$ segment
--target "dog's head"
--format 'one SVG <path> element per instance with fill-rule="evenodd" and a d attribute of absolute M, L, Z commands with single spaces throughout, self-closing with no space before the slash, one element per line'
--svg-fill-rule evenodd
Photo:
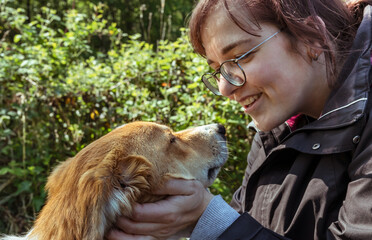
<path fill-rule="evenodd" d="M 198 127 L 178 132 L 174 132 L 168 127 L 154 123 L 144 122 L 138 122 L 125 125 L 115 130 L 106 136 L 110 142 L 115 142 L 114 152 L 118 150 L 121 154 L 115 153 L 115 155 L 125 156 L 125 161 L 120 161 L 122 168 L 118 171 L 122 176 L 127 170 L 127 163 L 134 159 L 149 167 L 151 178 L 156 179 L 155 185 L 159 185 L 158 181 L 167 176 L 188 179 L 196 179 L 202 182 L 206 187 L 212 184 L 221 166 L 225 163 L 228 154 L 226 145 L 225 130 L 223 126 L 217 124 Z"/>
<path fill-rule="evenodd" d="M 198 127 L 178 132 L 174 132 L 168 127 L 159 124 L 147 122 L 134 122 L 116 129 L 92 143 L 79 152 L 75 157 L 68 160 L 57 167 L 47 182 L 48 196 L 48 201 L 41 215 L 52 215 L 56 208 L 69 208 L 68 213 L 77 212 L 76 221 L 83 217 L 88 221 L 99 221 L 99 223 L 85 223 L 102 227 L 98 232 L 105 232 L 103 228 L 115 220 L 118 214 L 131 215 L 133 202 L 149 202 L 159 198 L 152 195 L 151 191 L 161 186 L 168 177 L 200 180 L 206 188 L 213 183 L 221 166 L 225 163 L 228 157 L 224 127 L 216 124 Z M 69 222 L 74 218 L 69 216 Z M 44 220 L 49 220 L 47 216 Z"/>

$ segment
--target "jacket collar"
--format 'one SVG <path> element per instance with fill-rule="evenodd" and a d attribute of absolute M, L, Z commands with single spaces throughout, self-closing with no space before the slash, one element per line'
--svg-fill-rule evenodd
<path fill-rule="evenodd" d="M 318 119 L 304 128 L 314 128 L 318 129 L 325 128 L 335 128 L 351 124 L 363 116 L 368 98 L 368 93 L 370 89 L 371 81 L 370 73 L 371 65 L 372 13 L 372 6 L 365 6 L 363 19 L 359 27 L 351 49 L 351 53 L 346 60 L 337 80 L 338 87 L 333 90 L 325 106 L 322 114 Z"/>

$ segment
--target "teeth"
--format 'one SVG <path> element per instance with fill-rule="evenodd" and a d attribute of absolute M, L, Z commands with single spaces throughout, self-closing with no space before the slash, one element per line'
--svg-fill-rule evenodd
<path fill-rule="evenodd" d="M 257 100 L 260 96 L 260 94 L 258 95 L 256 95 L 248 98 L 242 102 L 241 103 L 242 106 L 246 106 L 251 104 Z"/>

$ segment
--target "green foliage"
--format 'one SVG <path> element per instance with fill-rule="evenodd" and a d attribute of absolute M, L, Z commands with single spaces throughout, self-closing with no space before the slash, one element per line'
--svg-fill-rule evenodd
<path fill-rule="evenodd" d="M 182 29 L 182 36 L 174 41 L 159 41 L 157 48 L 140 40 L 140 35 L 126 35 L 114 23 L 110 23 L 103 18 L 104 8 L 101 4 L 94 7 L 95 14 L 89 16 L 73 10 L 66 13 L 63 18 L 57 16 L 54 10 L 43 8 L 42 13 L 29 22 L 24 10 L 10 7 L 9 0 L 0 0 L 0 181 L 0 232 L 17 233 L 27 230 L 44 203 L 45 197 L 44 186 L 47 177 L 55 165 L 69 157 L 73 156 L 86 145 L 120 125 L 137 120 L 154 121 L 168 125 L 177 131 L 193 126 L 214 123 L 221 123 L 227 127 L 230 154 L 230 158 L 211 189 L 214 194 L 221 194 L 228 202 L 241 182 L 246 164 L 245 158 L 249 148 L 246 126 L 248 121 L 237 104 L 223 98 L 217 97 L 208 92 L 200 81 L 200 74 L 209 70 L 204 60 L 193 53 L 187 38 L 186 30 Z M 101 48 L 95 41 L 96 37 L 107 40 L 109 47 Z"/>
<path fill-rule="evenodd" d="M 142 33 L 141 39 L 155 44 L 157 40 L 169 39 L 174 40 L 180 36 L 179 28 L 186 25 L 187 19 L 196 0 L 132 0 L 128 1 L 118 0 L 67 0 L 63 1 L 57 0 L 17 0 L 12 3 L 12 6 L 25 9 L 25 14 L 31 22 L 38 14 L 42 14 L 42 8 L 47 7 L 56 10 L 56 15 L 63 19 L 66 12 L 73 9 L 85 14 L 90 15 L 94 12 L 93 5 L 105 4 L 105 12 L 100 15 L 110 23 L 116 23 L 119 28 L 131 35 L 137 33 Z"/>

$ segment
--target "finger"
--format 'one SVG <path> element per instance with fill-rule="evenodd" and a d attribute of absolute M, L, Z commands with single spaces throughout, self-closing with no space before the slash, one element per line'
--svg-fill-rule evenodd
<path fill-rule="evenodd" d="M 177 218 L 181 216 L 186 217 L 188 212 L 192 211 L 191 212 L 200 207 L 204 209 L 211 199 L 212 199 L 213 195 L 208 192 L 203 188 L 198 191 L 195 190 L 195 194 L 191 195 L 179 195 L 169 196 L 163 200 L 152 203 L 138 204 L 134 204 L 133 209 L 133 215 L 131 218 L 136 222 L 143 222 L 150 223 L 154 222 L 168 224 L 177 223 Z"/>
<path fill-rule="evenodd" d="M 195 193 L 195 189 L 199 188 L 203 188 L 203 186 L 200 181 L 195 180 L 175 179 L 170 179 L 160 188 L 156 189 L 153 193 L 153 194 L 160 195 L 191 195 Z"/>
<path fill-rule="evenodd" d="M 117 219 L 116 226 L 117 227 L 121 229 L 127 233 L 136 234 L 141 233 L 145 233 L 149 232 L 158 231 L 166 227 L 166 224 L 155 222 L 148 221 L 148 219 L 145 220 L 147 220 L 146 222 L 140 221 L 142 222 L 137 222 L 131 219 L 123 217 Z"/>
<path fill-rule="evenodd" d="M 181 225 L 173 226 L 169 224 L 155 223 L 136 222 L 131 220 L 132 219 L 124 218 L 119 218 L 116 223 L 116 226 L 126 232 L 126 234 L 136 234 L 153 235 L 159 237 L 169 236 L 174 234 L 180 230 L 181 229 L 186 227 L 188 225 Z"/>
<path fill-rule="evenodd" d="M 156 222 L 166 223 L 170 223 L 174 220 L 173 217 L 173 212 L 177 211 L 175 210 L 171 204 L 169 204 L 169 200 L 163 200 L 156 202 L 152 203 L 138 204 L 134 204 L 133 209 L 133 214 L 131 218 L 133 220 L 136 222 L 145 222 L 149 223 Z"/>
<path fill-rule="evenodd" d="M 128 234 L 116 229 L 113 229 L 109 231 L 109 232 L 105 237 L 105 239 L 110 240 L 156 240 L 156 238 L 149 236 L 140 235 L 136 235 Z"/>
<path fill-rule="evenodd" d="M 193 205 L 198 204 L 199 201 L 195 200 L 190 196 L 179 196 L 171 196 L 163 200 L 157 201 L 159 202 L 140 204 L 135 204 L 133 207 L 133 216 L 130 218 L 136 222 L 159 223 L 170 224 L 176 222 L 179 215 L 186 212 L 184 208 L 185 204 L 190 208 L 193 208 Z M 192 203 L 188 202 L 192 201 Z"/>

